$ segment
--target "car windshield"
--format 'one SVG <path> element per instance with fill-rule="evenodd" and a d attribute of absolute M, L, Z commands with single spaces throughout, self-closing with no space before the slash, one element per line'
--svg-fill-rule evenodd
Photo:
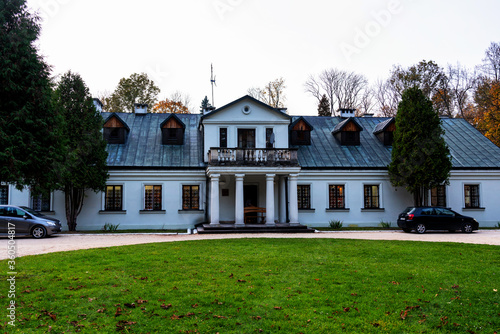
<path fill-rule="evenodd" d="M 20 208 L 21 208 L 27 212 L 33 215 L 38 217 L 42 217 L 43 215 L 41 213 L 34 210 L 30 208 L 24 206 L 20 206 Z"/>

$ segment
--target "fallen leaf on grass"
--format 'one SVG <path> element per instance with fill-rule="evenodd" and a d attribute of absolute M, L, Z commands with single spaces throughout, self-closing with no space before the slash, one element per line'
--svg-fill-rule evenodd
<path fill-rule="evenodd" d="M 121 307 L 118 307 L 115 313 L 115 317 L 122 315 L 122 311 Z"/>
<path fill-rule="evenodd" d="M 123 305 L 129 308 L 135 308 L 136 307 L 135 303 L 126 303 Z"/>
<path fill-rule="evenodd" d="M 162 304 L 160 307 L 166 310 L 167 310 L 172 307 L 172 303 L 171 305 L 170 303 L 166 305 L 163 303 Z"/>
<path fill-rule="evenodd" d="M 137 323 L 133 321 L 120 320 L 116 325 L 117 329 L 118 330 L 122 331 L 123 330 L 127 328 L 124 326 L 129 326 Z"/>
<path fill-rule="evenodd" d="M 43 315 L 47 315 L 48 316 L 54 321 L 56 321 L 57 315 L 53 313 L 45 310 L 43 310 L 41 311 Z M 40 314 L 39 319 L 41 316 Z"/>

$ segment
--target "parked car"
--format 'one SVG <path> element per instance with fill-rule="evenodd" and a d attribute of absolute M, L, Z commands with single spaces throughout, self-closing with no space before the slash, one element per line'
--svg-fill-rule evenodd
<path fill-rule="evenodd" d="M 59 220 L 46 216 L 27 207 L 22 206 L 4 205 L 0 205 L 0 233 L 8 233 L 8 229 L 15 230 L 15 235 L 29 234 L 36 238 L 40 238 L 57 233 L 61 231 L 61 225 Z"/>
<path fill-rule="evenodd" d="M 428 230 L 447 230 L 451 232 L 458 230 L 460 230 L 465 233 L 470 233 L 473 231 L 478 229 L 479 225 L 477 221 L 472 217 L 464 216 L 447 208 L 426 206 L 424 207 L 407 207 L 399 216 L 397 222 L 398 226 L 405 232 L 410 232 L 414 230 L 419 233 L 423 233 Z"/>

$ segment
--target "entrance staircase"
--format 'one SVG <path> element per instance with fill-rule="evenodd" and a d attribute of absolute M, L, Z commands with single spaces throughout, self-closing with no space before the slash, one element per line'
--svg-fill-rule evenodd
<path fill-rule="evenodd" d="M 237 226 L 231 223 L 217 224 L 219 225 L 202 224 L 196 225 L 197 232 L 200 234 L 217 234 L 240 233 L 314 233 L 315 230 L 305 225 L 291 225 L 287 223 L 277 223 L 273 226 L 269 226 L 264 224 L 245 224 L 241 226 Z"/>

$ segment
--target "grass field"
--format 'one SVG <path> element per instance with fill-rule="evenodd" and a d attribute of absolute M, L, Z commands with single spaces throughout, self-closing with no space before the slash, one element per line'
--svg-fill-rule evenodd
<path fill-rule="evenodd" d="M 4 315 L 0 328 L 0 332 L 108 333 L 124 332 L 139 333 L 376 333 L 495 333 L 500 329 L 500 254 L 498 246 L 461 244 L 329 239 L 230 239 L 224 240 L 189 241 L 104 248 L 16 258 L 16 327 L 9 326 Z M 0 261 L 2 268 L 1 281 L 6 281 L 7 261 Z M 4 305 L 8 305 L 7 286 L 0 293 Z"/>

